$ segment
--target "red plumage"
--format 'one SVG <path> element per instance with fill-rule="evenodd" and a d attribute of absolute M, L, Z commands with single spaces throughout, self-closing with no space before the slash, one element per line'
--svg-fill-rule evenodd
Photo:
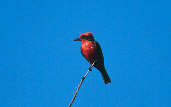
<path fill-rule="evenodd" d="M 101 72 L 103 79 L 106 85 L 107 84 L 111 82 L 111 81 L 108 74 L 107 73 L 105 69 L 104 63 L 104 59 L 100 45 L 99 46 L 98 42 L 96 42 L 91 32 L 88 32 L 81 34 L 79 38 L 74 41 L 81 41 L 82 45 L 81 46 L 81 52 L 82 54 L 91 65 L 95 60 L 94 68 L 95 67 Z"/>

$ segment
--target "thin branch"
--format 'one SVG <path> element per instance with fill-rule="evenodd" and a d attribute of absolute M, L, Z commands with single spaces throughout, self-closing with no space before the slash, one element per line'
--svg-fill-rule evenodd
<path fill-rule="evenodd" d="M 75 93 L 69 105 L 69 107 L 71 107 L 75 99 L 80 88 L 84 80 L 90 71 L 92 71 L 92 67 L 93 67 L 95 62 L 92 64 L 91 65 L 86 73 L 82 78 Z"/>

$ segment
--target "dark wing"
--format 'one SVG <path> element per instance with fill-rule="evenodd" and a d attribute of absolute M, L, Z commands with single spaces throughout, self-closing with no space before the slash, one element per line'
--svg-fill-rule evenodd
<path fill-rule="evenodd" d="M 110 83 L 111 81 L 109 76 L 105 69 L 104 62 L 104 58 L 101 47 L 100 46 L 98 42 L 95 42 L 96 48 L 96 53 L 94 57 L 95 64 L 94 67 L 95 67 L 100 71 L 102 76 L 105 83 L 106 84 Z M 91 63 L 93 63 L 92 61 Z"/>
<path fill-rule="evenodd" d="M 94 61 L 97 63 L 95 65 L 99 63 L 102 64 L 104 64 L 104 58 L 101 47 L 100 46 L 98 42 L 95 42 L 96 48 L 96 54 L 95 52 Z"/>

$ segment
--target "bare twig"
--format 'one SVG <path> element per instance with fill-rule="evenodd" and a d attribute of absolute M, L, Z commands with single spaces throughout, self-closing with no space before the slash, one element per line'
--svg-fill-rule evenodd
<path fill-rule="evenodd" d="M 92 66 L 93 68 L 95 61 L 94 64 L 93 62 L 84 76 L 83 76 L 81 80 L 75 93 L 69 105 L 69 107 L 71 107 L 74 101 L 79 90 L 84 80 L 88 74 L 92 69 Z"/>

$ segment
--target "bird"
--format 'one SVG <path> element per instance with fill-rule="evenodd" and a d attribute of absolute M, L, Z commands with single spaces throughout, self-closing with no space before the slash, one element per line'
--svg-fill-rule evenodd
<path fill-rule="evenodd" d="M 102 51 L 102 50 L 99 44 L 94 38 L 92 33 L 90 32 L 87 32 L 83 33 L 76 39 L 73 41 L 81 41 L 82 45 L 81 46 L 81 53 L 87 61 L 91 64 L 95 63 L 94 64 L 94 67 L 99 70 L 101 74 L 105 84 L 111 83 L 111 80 L 107 72 L 106 71 L 104 64 L 104 57 Z"/>

